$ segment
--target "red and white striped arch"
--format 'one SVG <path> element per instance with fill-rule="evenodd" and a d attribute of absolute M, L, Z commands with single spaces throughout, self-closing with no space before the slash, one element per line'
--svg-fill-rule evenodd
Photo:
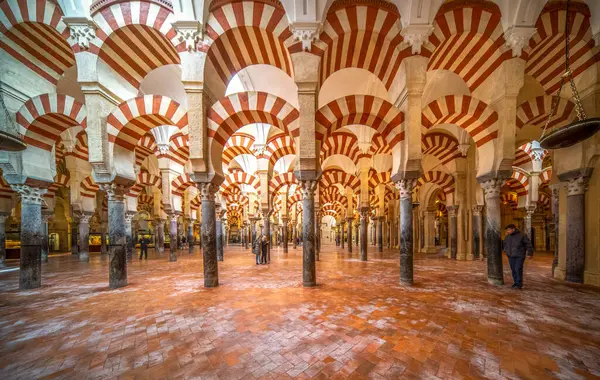
<path fill-rule="evenodd" d="M 292 206 L 297 202 L 301 202 L 303 198 L 302 195 L 303 194 L 296 193 L 288 198 L 288 210 L 291 210 Z"/>
<path fill-rule="evenodd" d="M 201 206 L 201 194 L 197 194 L 194 198 L 190 200 L 190 204 L 192 208 L 196 209 Z"/>
<path fill-rule="evenodd" d="M 442 190 L 446 194 L 454 193 L 455 189 L 455 182 L 454 178 L 450 175 L 446 173 L 439 171 L 429 171 L 424 173 L 418 180 L 417 185 L 419 187 L 426 183 L 432 183 L 438 185 Z"/>
<path fill-rule="evenodd" d="M 138 199 L 138 205 L 142 204 L 146 204 L 153 205 L 154 201 L 154 197 L 152 195 L 144 194 L 146 193 L 142 193 L 138 196 L 137 201 Z"/>
<path fill-rule="evenodd" d="M 498 136 L 498 114 L 485 103 L 469 96 L 464 95 L 462 96 L 449 95 L 431 102 L 423 111 L 422 116 L 423 135 L 427 133 L 427 130 L 438 124 L 455 124 L 468 132 L 475 142 L 476 146 L 479 147 L 494 139 Z"/>
<path fill-rule="evenodd" d="M 515 153 L 515 159 L 512 166 L 518 167 L 528 163 L 532 161 L 534 155 L 533 146 L 531 142 L 522 145 L 518 147 Z M 542 159 L 548 154 L 548 150 L 544 150 L 542 155 Z"/>
<path fill-rule="evenodd" d="M 269 139 L 266 146 L 265 157 L 269 160 L 269 164 L 272 168 L 276 164 L 278 160 L 287 155 L 295 155 L 296 152 L 293 139 L 287 135 L 283 134 L 279 134 L 273 138 Z"/>
<path fill-rule="evenodd" d="M 439 159 L 442 164 L 444 165 L 456 158 L 461 157 L 460 153 L 457 149 L 459 145 L 457 139 L 450 135 L 438 132 L 431 132 L 422 136 L 422 151 L 424 155 L 429 154 Z"/>
<path fill-rule="evenodd" d="M 137 166 L 141 166 L 144 160 L 149 156 L 153 154 L 157 151 L 157 146 L 156 146 L 154 137 L 151 133 L 147 133 L 141 137 L 137 144 L 135 148 L 135 157 Z"/>
<path fill-rule="evenodd" d="M 391 148 L 385 141 L 382 135 L 378 134 L 373 135 L 372 138 L 371 146 L 369 150 L 369 155 L 372 156 L 380 154 L 391 154 Z"/>
<path fill-rule="evenodd" d="M 245 205 L 249 203 L 249 198 L 246 196 L 240 193 L 235 193 L 231 194 L 231 193 L 224 196 L 224 197 L 227 203 L 230 204 L 235 203 L 241 205 Z"/>
<path fill-rule="evenodd" d="M 523 103 L 517 108 L 517 117 L 516 124 L 518 128 L 522 128 L 526 124 L 533 125 L 539 128 L 543 128 L 552 110 L 553 96 L 540 96 Z M 575 108 L 575 105 L 569 99 L 560 98 L 557 106 L 555 115 L 551 119 L 548 125 L 549 128 L 560 127 L 569 122 Z"/>
<path fill-rule="evenodd" d="M 341 1 L 333 3 L 329 10 L 328 14 L 318 41 L 313 44 L 312 53 L 322 56 L 321 71 L 321 84 L 336 71 L 346 68 L 361 68 L 367 70 L 377 76 L 385 86 L 389 89 L 398 71 L 403 58 L 412 55 L 410 47 L 400 48 L 403 38 L 400 33 L 400 15 L 395 5 L 385 2 L 364 1 L 346 2 Z M 292 51 L 298 50 L 296 45 Z"/>
<path fill-rule="evenodd" d="M 69 186 L 70 178 L 69 174 L 57 173 L 54 179 L 54 182 L 48 188 L 48 190 L 46 194 L 44 194 L 44 197 L 50 198 L 54 198 L 59 188 Z"/>
<path fill-rule="evenodd" d="M 348 125 L 358 124 L 368 126 L 374 129 L 383 136 L 388 145 L 392 148 L 404 138 L 404 132 L 402 126 L 404 119 L 404 114 L 397 109 L 394 105 L 383 99 L 368 95 L 351 95 L 333 101 L 319 109 L 316 115 L 316 138 L 321 141 L 325 140 L 334 132 L 338 129 Z"/>
<path fill-rule="evenodd" d="M 54 144 L 58 141 L 60 134 L 71 127 L 79 125 L 85 129 L 87 125 L 86 120 L 87 115 L 85 106 L 69 96 L 58 94 L 42 94 L 27 101 L 16 114 L 16 120 L 19 125 L 19 131 L 24 137 L 24 141 L 29 144 L 48 151 L 51 151 Z"/>
<path fill-rule="evenodd" d="M 329 187 L 335 184 L 340 184 L 345 188 L 349 187 L 355 192 L 359 191 L 360 185 L 360 180 L 354 175 L 343 171 L 338 169 L 329 169 L 324 171 L 323 171 L 319 182 L 322 187 L 325 188 Z"/>
<path fill-rule="evenodd" d="M 83 130 L 76 135 L 75 140 L 75 145 L 73 151 L 69 152 L 65 152 L 65 156 L 71 156 L 85 161 L 89 161 L 89 154 L 87 138 L 87 135 Z"/>
<path fill-rule="evenodd" d="M 202 47 L 223 83 L 227 84 L 236 73 L 248 66 L 258 64 L 266 64 L 278 67 L 292 77 L 292 63 L 286 46 L 292 43 L 293 39 L 284 10 L 279 2 L 271 1 L 219 1 L 212 5 L 206 27 L 206 35 L 209 41 L 207 45 Z"/>
<path fill-rule="evenodd" d="M 296 108 L 283 99 L 276 96 L 263 92 L 245 92 L 230 95 L 222 99 L 213 105 L 208 111 L 207 117 L 209 126 L 208 137 L 212 139 L 222 147 L 226 144 L 227 140 L 239 129 L 246 125 L 257 123 L 266 123 L 274 126 L 293 136 L 299 136 L 298 122 L 299 112 Z"/>
<path fill-rule="evenodd" d="M 387 207 L 387 203 L 393 200 L 398 200 L 400 199 L 400 195 L 399 192 L 391 190 L 390 188 L 386 186 L 385 191 L 385 199 L 386 205 Z"/>
<path fill-rule="evenodd" d="M 323 191 L 320 196 L 320 200 L 322 204 L 329 203 L 338 203 L 344 205 L 342 206 L 347 206 L 348 202 L 347 198 L 336 191 L 332 192 L 333 191 Z M 327 189 L 332 189 L 335 187 L 331 187 Z"/>
<path fill-rule="evenodd" d="M 178 103 L 167 97 L 159 95 L 146 95 L 132 99 L 120 104 L 115 111 L 108 115 L 107 120 L 107 129 L 109 141 L 133 151 L 136 146 L 138 141 L 153 128 L 162 125 L 173 125 L 181 129 L 187 126 L 188 122 L 187 111 Z"/>
<path fill-rule="evenodd" d="M 145 170 L 142 170 L 137 176 L 137 183 L 144 186 L 156 187 L 160 189 L 162 188 L 162 180 L 160 176 L 155 176 L 157 175 L 152 174 Z"/>
<path fill-rule="evenodd" d="M 540 14 L 536 23 L 536 34 L 529 40 L 529 47 L 525 49 L 524 54 L 526 61 L 525 73 L 534 77 L 544 88 L 547 94 L 553 94 L 559 88 L 561 76 L 564 72 L 564 50 L 566 1 L 559 2 L 548 2 Z M 590 22 L 590 12 L 588 7 L 585 3 L 572 1 L 569 10 L 570 42 L 570 67 L 574 77 L 578 76 L 595 63 L 600 56 L 599 52 L 594 52 L 594 42 Z"/>
<path fill-rule="evenodd" d="M 14 194 L 14 192 L 11 187 L 6 181 L 2 175 L 0 170 L 0 198 L 7 199 L 11 199 Z"/>
<path fill-rule="evenodd" d="M 500 9 L 494 4 L 488 1 L 457 1 L 445 3 L 441 6 L 435 19 L 433 32 L 428 41 L 434 46 L 428 65 L 428 70 L 449 70 L 460 76 L 466 83 L 471 91 L 477 89 L 504 61 L 512 58 L 512 51 L 503 49 L 504 41 Z M 423 55 L 430 55 L 427 51 Z"/>
<path fill-rule="evenodd" d="M 80 182 L 80 194 L 82 197 L 89 198 L 95 198 L 97 192 L 101 191 L 100 190 L 99 186 L 97 185 L 91 176 L 89 176 Z"/>
<path fill-rule="evenodd" d="M 272 177 L 272 178 L 269 182 L 269 194 L 274 197 L 282 186 L 288 186 L 294 184 L 299 184 L 293 172 L 285 172 L 287 173 L 282 173 Z"/>
<path fill-rule="evenodd" d="M 239 155 L 246 154 L 253 155 L 252 148 L 254 144 L 255 140 L 254 136 L 246 133 L 238 133 L 233 134 L 226 143 L 224 147 L 223 154 L 223 163 L 228 166 L 234 158 Z"/>
<path fill-rule="evenodd" d="M 184 173 L 175 178 L 171 183 L 171 193 L 175 195 L 183 196 L 186 189 L 191 186 L 195 186 L 195 184 L 188 173 Z"/>
<path fill-rule="evenodd" d="M 185 165 L 189 159 L 188 135 L 179 132 L 173 135 L 170 140 L 168 157 L 173 161 L 182 166 L 186 166 Z"/>
<path fill-rule="evenodd" d="M 332 133 L 321 147 L 321 152 L 320 154 L 321 162 L 323 162 L 329 157 L 335 155 L 342 155 L 350 158 L 354 163 L 358 162 L 360 151 L 357 144 L 358 140 L 356 136 L 352 133 L 341 131 Z"/>
<path fill-rule="evenodd" d="M 56 85 L 65 70 L 75 65 L 74 51 L 67 41 L 71 33 L 62 19 L 62 11 L 56 2 L 47 0 L 5 0 L 0 3 L 0 33 L 3 37 L 0 41 L 0 48 L 51 84 Z"/>
<path fill-rule="evenodd" d="M 514 192 L 511 192 L 505 191 L 501 193 L 500 199 L 502 203 L 502 204 L 510 206 L 513 210 L 516 210 L 518 206 L 518 201 L 517 194 Z"/>
<path fill-rule="evenodd" d="M 546 211 L 551 209 L 551 196 L 547 194 L 547 193 L 543 191 L 538 191 L 538 196 L 537 207 L 543 211 Z"/>
<path fill-rule="evenodd" d="M 543 170 L 539 177 L 542 184 L 543 186 L 548 185 L 552 177 L 552 173 L 553 173 L 552 167 L 548 167 L 544 169 Z"/>
<path fill-rule="evenodd" d="M 260 181 L 258 177 L 252 174 L 247 173 L 240 170 L 236 170 L 238 171 L 233 172 L 227 176 L 221 186 L 221 188 L 224 193 L 229 192 L 230 187 L 235 185 L 245 184 L 254 188 L 258 192 L 260 189 Z"/>
<path fill-rule="evenodd" d="M 387 184 L 391 182 L 391 172 L 374 172 L 370 175 L 369 182 L 369 186 L 372 190 L 373 189 L 380 184 Z"/>
<path fill-rule="evenodd" d="M 145 76 L 151 71 L 161 66 L 169 64 L 180 64 L 179 52 L 186 51 L 185 42 L 179 41 L 177 34 L 172 25 L 176 20 L 171 10 L 157 2 L 145 1 L 124 1 L 122 2 L 113 2 L 110 6 L 102 7 L 93 10 L 93 19 L 98 26 L 96 37 L 90 44 L 90 51 L 96 54 L 109 66 L 125 80 L 137 89 Z"/>
<path fill-rule="evenodd" d="M 525 174 L 518 171 L 513 171 L 510 178 L 509 178 L 504 185 L 512 191 L 516 193 L 518 197 L 527 195 L 529 187 L 529 177 Z"/>

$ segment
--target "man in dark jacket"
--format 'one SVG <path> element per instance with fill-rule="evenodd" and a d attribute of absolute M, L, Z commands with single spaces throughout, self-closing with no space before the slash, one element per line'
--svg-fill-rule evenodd
<path fill-rule="evenodd" d="M 523 285 L 523 266 L 526 255 L 529 260 L 533 257 L 533 248 L 531 242 L 527 236 L 519 231 L 514 224 L 509 224 L 506 228 L 507 235 L 503 242 L 503 249 L 508 257 L 514 283 L 512 287 L 515 288 L 522 289 Z"/>

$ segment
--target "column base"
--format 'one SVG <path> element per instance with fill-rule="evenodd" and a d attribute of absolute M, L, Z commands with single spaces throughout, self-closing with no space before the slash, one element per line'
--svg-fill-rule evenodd
<path fill-rule="evenodd" d="M 316 286 L 316 282 L 303 282 L 303 287 L 314 287 Z"/>
<path fill-rule="evenodd" d="M 587 284 L 595 286 L 600 286 L 600 273 L 596 272 L 589 271 L 585 271 L 584 274 L 584 284 Z"/>
<path fill-rule="evenodd" d="M 466 256 L 466 260 L 469 261 L 473 261 L 474 259 L 474 258 L 473 254 L 467 254 Z"/>
<path fill-rule="evenodd" d="M 406 286 L 411 286 L 415 283 L 414 282 L 413 280 L 408 280 L 400 279 L 400 284 Z"/>
<path fill-rule="evenodd" d="M 175 262 L 177 261 L 177 257 L 175 252 L 170 252 L 169 258 L 169 262 Z"/>
<path fill-rule="evenodd" d="M 87 252 L 85 253 L 80 252 L 79 255 L 79 261 L 82 262 L 89 262 L 89 254 Z"/>
<path fill-rule="evenodd" d="M 565 268 L 562 268 L 557 266 L 554 271 L 554 278 L 560 280 L 565 280 L 566 276 L 566 272 Z"/>
<path fill-rule="evenodd" d="M 495 286 L 502 286 L 504 285 L 504 281 L 503 279 L 499 279 L 493 278 L 488 277 L 488 283 Z"/>
<path fill-rule="evenodd" d="M 219 286 L 219 284 L 218 279 L 205 279 L 204 282 L 204 287 L 207 288 L 214 288 Z"/>
<path fill-rule="evenodd" d="M 456 260 L 460 260 L 463 261 L 467 260 L 467 254 L 465 253 L 457 253 L 457 255 Z"/>

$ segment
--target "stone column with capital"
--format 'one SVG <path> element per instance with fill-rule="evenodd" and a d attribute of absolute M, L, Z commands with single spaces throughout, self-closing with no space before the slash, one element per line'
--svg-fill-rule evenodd
<path fill-rule="evenodd" d="M 219 205 L 216 205 L 216 211 L 215 209 L 216 216 L 215 225 L 216 235 L 216 239 L 217 261 L 224 261 L 223 244 L 223 227 L 222 220 L 224 212 Z"/>
<path fill-rule="evenodd" d="M 194 249 L 194 243 L 193 226 L 193 222 L 195 222 L 191 219 L 188 219 L 187 237 L 188 243 L 188 249 L 189 253 L 193 253 Z"/>
<path fill-rule="evenodd" d="M 585 193 L 587 190 L 589 180 L 589 176 L 580 175 L 576 177 L 567 178 L 567 198 L 566 229 L 565 233 L 566 239 L 566 282 L 583 283 L 584 279 L 585 259 Z M 563 176 L 559 174 L 559 178 L 563 180 Z"/>
<path fill-rule="evenodd" d="M 288 219 L 287 217 L 283 217 L 282 219 L 283 227 L 283 232 L 282 236 L 283 242 L 283 251 L 284 253 L 288 253 Z"/>
<path fill-rule="evenodd" d="M 449 226 L 449 236 L 450 244 L 449 242 L 450 250 L 450 258 L 455 259 L 457 258 L 458 238 L 458 230 L 457 215 L 459 206 L 456 205 L 447 207 L 448 212 Z"/>
<path fill-rule="evenodd" d="M 39 188 L 22 184 L 10 185 L 14 191 L 20 195 L 21 201 L 21 242 L 20 257 L 19 288 L 23 290 L 41 287 L 41 256 L 42 234 L 42 213 L 41 208 L 43 200 L 43 196 L 48 190 L 44 188 Z"/>
<path fill-rule="evenodd" d="M 532 239 L 532 218 L 534 211 L 535 213 L 536 206 L 534 205 L 529 205 L 525 207 L 524 226 L 524 231 L 523 231 L 530 240 Z M 532 245 L 534 244 L 533 240 L 532 242 L 531 241 Z"/>
<path fill-rule="evenodd" d="M 384 221 L 384 217 L 379 217 L 377 220 L 377 240 L 378 248 L 379 252 L 383 252 L 383 244 L 384 238 L 383 236 L 384 232 L 383 225 Z"/>
<path fill-rule="evenodd" d="M 552 274 L 554 278 L 555 269 L 558 265 L 559 247 L 559 201 L 560 189 L 559 185 L 551 185 L 552 192 L 551 205 L 552 215 L 554 227 L 554 256 L 552 264 Z"/>
<path fill-rule="evenodd" d="M 367 231 L 369 219 L 369 207 L 362 207 L 359 209 L 360 221 L 360 257 L 361 261 L 367 261 L 368 257 L 367 252 L 368 246 L 368 242 Z"/>
<path fill-rule="evenodd" d="M 353 246 L 352 237 L 352 226 L 353 218 L 349 217 L 346 219 L 347 223 L 347 235 L 348 243 L 347 245 L 348 249 L 348 253 L 352 253 L 352 244 Z"/>
<path fill-rule="evenodd" d="M 500 201 L 501 187 L 506 180 L 502 178 L 493 178 L 479 181 L 484 192 L 486 209 L 485 226 L 485 244 L 487 251 L 488 282 L 494 285 L 504 285 L 503 275 L 502 252 L 501 223 L 501 203 Z"/>
<path fill-rule="evenodd" d="M 297 240 L 297 232 L 296 221 L 294 221 L 294 223 L 292 227 L 292 231 L 293 245 L 293 249 L 296 249 L 297 247 L 296 238 Z"/>
<path fill-rule="evenodd" d="M 77 223 L 78 223 L 75 216 L 74 215 L 71 219 L 70 227 L 71 229 L 71 254 L 74 255 L 78 255 L 78 240 Z"/>
<path fill-rule="evenodd" d="M 93 213 L 88 212 L 84 212 L 79 215 L 79 236 L 80 240 L 79 259 L 80 262 L 89 262 L 89 223 L 92 217 L 93 217 Z"/>
<path fill-rule="evenodd" d="M 263 210 L 263 234 L 267 237 L 267 241 L 270 243 L 267 246 L 267 263 L 271 262 L 270 261 L 270 250 L 272 242 L 271 233 L 270 222 L 269 211 L 267 211 Z"/>
<path fill-rule="evenodd" d="M 299 180 L 299 185 L 302 191 L 303 203 L 302 219 L 303 227 L 303 287 L 312 287 L 316 286 L 316 240 L 314 196 L 315 190 L 317 186 L 317 179 L 313 180 Z"/>
<path fill-rule="evenodd" d="M 177 253 L 178 247 L 177 243 L 178 235 L 178 219 L 179 215 L 177 213 L 169 214 L 169 231 L 170 241 L 169 258 L 169 262 L 177 262 Z"/>
<path fill-rule="evenodd" d="M 472 259 L 482 259 L 480 247 L 481 243 L 481 237 L 482 221 L 481 214 L 483 210 L 483 205 L 476 205 L 472 207 Z"/>
<path fill-rule="evenodd" d="M 407 285 L 412 285 L 414 281 L 413 264 L 413 217 L 412 190 L 416 183 L 416 179 L 402 179 L 396 182 L 396 186 L 400 193 L 400 275 L 400 283 Z"/>
<path fill-rule="evenodd" d="M 359 246 L 359 242 L 361 233 L 359 231 L 360 228 L 362 228 L 362 221 L 361 223 L 357 223 L 355 226 L 355 235 L 356 237 L 355 242 L 355 246 L 357 247 Z"/>
<path fill-rule="evenodd" d="M 198 186 L 201 196 L 202 217 L 201 236 L 203 254 L 204 276 L 204 287 L 216 287 L 219 285 L 218 276 L 217 248 L 216 225 L 215 194 L 219 187 L 209 182 L 199 182 Z"/>
<path fill-rule="evenodd" d="M 125 208 L 124 194 L 129 190 L 125 186 L 111 183 L 100 185 L 102 190 L 106 192 L 108 197 L 108 229 L 110 242 L 109 251 L 109 288 L 119 288 L 128 285 L 126 256 L 127 252 L 126 241 Z"/>
<path fill-rule="evenodd" d="M 126 257 L 129 262 L 131 262 L 133 258 L 133 252 L 135 244 L 134 245 L 133 230 L 133 218 L 137 212 L 129 211 L 125 212 L 125 224 L 126 246 Z"/>
<path fill-rule="evenodd" d="M 2 268 L 6 267 L 6 241 L 5 226 L 5 222 L 9 215 L 8 213 L 0 213 L 0 268 Z"/>
<path fill-rule="evenodd" d="M 344 248 L 345 230 L 345 223 L 343 220 L 340 224 L 340 240 L 342 250 Z"/>
<path fill-rule="evenodd" d="M 106 239 L 107 223 L 103 222 L 101 222 L 101 254 L 107 254 L 108 252 Z"/>
<path fill-rule="evenodd" d="M 49 235 L 48 221 L 52 216 L 52 212 L 48 211 L 42 211 L 42 232 L 41 255 L 41 259 L 43 263 L 48 263 L 49 247 L 49 240 L 48 233 Z"/>

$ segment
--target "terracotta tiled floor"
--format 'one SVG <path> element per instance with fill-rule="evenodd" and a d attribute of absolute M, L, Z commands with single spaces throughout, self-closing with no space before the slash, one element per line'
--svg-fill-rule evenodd
<path fill-rule="evenodd" d="M 108 290 L 107 258 L 95 254 L 88 265 L 69 255 L 54 257 L 44 267 L 43 288 L 32 291 L 17 291 L 17 271 L 0 273 L 0 379 L 33 378 L 198 378 L 215 379 L 352 378 L 554 378 L 571 379 L 600 377 L 600 290 L 565 284 L 549 278 L 551 257 L 540 255 L 526 266 L 525 291 L 512 290 L 507 266 L 504 274 L 508 285 L 498 288 L 487 285 L 484 262 L 458 262 L 436 257 L 417 257 L 414 288 L 398 286 L 399 269 L 397 252 L 371 253 L 368 263 L 326 244 L 317 265 L 319 286 L 313 289 L 301 288 L 301 250 L 291 251 L 287 256 L 274 249 L 272 265 L 254 266 L 254 256 L 238 247 L 227 247 L 220 269 L 221 287 L 214 289 L 202 288 L 202 262 L 199 250 L 193 255 L 182 252 L 177 263 L 168 263 L 168 254 L 142 262 L 135 260 L 129 267 L 129 286 L 119 290 Z"/>

